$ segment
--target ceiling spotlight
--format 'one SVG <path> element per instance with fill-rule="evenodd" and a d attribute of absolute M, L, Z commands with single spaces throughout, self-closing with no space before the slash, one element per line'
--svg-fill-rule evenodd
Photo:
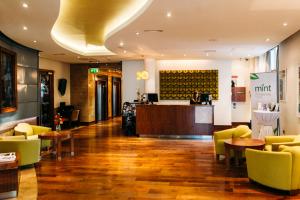
<path fill-rule="evenodd" d="M 271 40 L 268 38 L 264 41 L 269 42 Z"/>
<path fill-rule="evenodd" d="M 25 26 L 23 26 L 23 30 L 27 30 L 29 29 Z"/>
<path fill-rule="evenodd" d="M 288 24 L 289 23 L 285 22 L 284 21 L 283 26 L 287 27 L 285 26 L 288 26 Z"/>
<path fill-rule="evenodd" d="M 37 41 L 35 40 L 32 42 L 37 43 Z"/>
<path fill-rule="evenodd" d="M 136 32 L 137 37 L 139 34 L 140 36 L 140 32 Z"/>
<path fill-rule="evenodd" d="M 77 59 L 81 58 L 79 57 L 81 56 L 77 56 Z"/>
<path fill-rule="evenodd" d="M 28 8 L 28 4 L 27 3 L 23 3 L 22 6 L 22 7 L 27 8 Z"/>
<path fill-rule="evenodd" d="M 123 47 L 124 45 L 123 41 L 122 43 L 121 41 L 119 44 L 120 47 Z"/>
<path fill-rule="evenodd" d="M 171 12 L 167 12 L 166 16 L 169 18 L 172 17 L 172 13 Z"/>
<path fill-rule="evenodd" d="M 209 56 L 209 53 L 206 53 L 206 56 Z"/>
<path fill-rule="evenodd" d="M 161 54 L 162 58 L 164 55 L 165 54 Z"/>
<path fill-rule="evenodd" d="M 251 55 L 249 54 L 246 56 L 251 57 Z"/>
<path fill-rule="evenodd" d="M 186 54 L 182 55 L 185 57 L 186 57 Z"/>
<path fill-rule="evenodd" d="M 125 54 L 128 52 L 125 50 L 122 52 Z"/>

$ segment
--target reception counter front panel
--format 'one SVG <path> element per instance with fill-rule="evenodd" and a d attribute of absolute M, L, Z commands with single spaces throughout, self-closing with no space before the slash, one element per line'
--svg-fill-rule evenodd
<path fill-rule="evenodd" d="M 136 130 L 138 135 L 143 136 L 155 137 L 164 136 L 190 136 L 211 135 L 213 134 L 214 120 L 214 106 L 198 105 L 137 105 L 136 112 Z"/>

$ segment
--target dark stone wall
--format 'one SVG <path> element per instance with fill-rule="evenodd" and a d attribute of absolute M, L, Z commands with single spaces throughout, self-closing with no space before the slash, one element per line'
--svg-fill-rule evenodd
<path fill-rule="evenodd" d="M 0 46 L 15 52 L 17 53 L 17 102 L 18 106 L 16 112 L 6 113 L 0 114 L 0 124 L 7 122 L 33 117 L 39 117 L 39 111 L 38 78 L 38 69 L 39 63 L 38 51 L 33 49 L 28 48 L 17 43 L 7 37 L 0 31 Z"/>

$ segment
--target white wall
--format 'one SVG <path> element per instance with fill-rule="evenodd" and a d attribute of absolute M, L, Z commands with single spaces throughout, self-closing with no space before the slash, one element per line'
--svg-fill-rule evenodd
<path fill-rule="evenodd" d="M 279 64 L 280 70 L 287 69 L 287 83 L 286 100 L 280 102 L 280 108 L 281 112 L 280 121 L 281 131 L 285 130 L 285 134 L 300 134 L 300 119 L 297 114 L 298 106 L 299 86 L 298 79 L 299 73 L 298 69 L 300 66 L 300 31 L 299 31 L 281 43 L 279 47 Z"/>
<path fill-rule="evenodd" d="M 67 105 L 70 104 L 70 65 L 65 63 L 48 59 L 39 57 L 39 68 L 42 69 L 53 70 L 54 72 L 54 108 L 59 107 L 59 103 L 62 102 L 66 102 Z M 64 96 L 61 96 L 61 95 L 58 90 L 58 80 L 62 78 L 67 79 L 67 83 L 66 92 Z"/>
<path fill-rule="evenodd" d="M 136 80 L 136 73 L 139 71 L 143 71 L 144 69 L 144 61 L 123 61 L 122 64 L 122 102 L 133 102 L 133 100 L 137 97 L 136 93 L 138 88 L 140 88 L 140 92 L 144 94 L 144 90 L 145 86 L 144 80 Z"/>
<path fill-rule="evenodd" d="M 240 60 L 233 60 L 232 63 L 232 76 L 238 76 L 237 81 L 237 87 L 246 87 L 246 102 L 236 102 L 236 106 L 235 109 L 232 105 L 232 122 L 250 122 L 251 116 L 250 92 L 250 71 L 251 65 L 250 61 Z"/>
<path fill-rule="evenodd" d="M 161 60 L 157 62 L 156 73 L 156 77 L 159 77 L 159 70 L 182 70 L 186 69 L 193 70 L 204 70 L 215 69 L 219 71 L 219 100 L 214 101 L 213 103 L 215 106 L 215 114 L 214 121 L 215 125 L 231 125 L 231 71 L 232 61 L 228 60 Z M 164 103 L 184 103 L 188 104 L 190 101 L 161 101 Z M 156 92 L 159 93 L 159 80 L 160 79 L 156 78 Z"/>

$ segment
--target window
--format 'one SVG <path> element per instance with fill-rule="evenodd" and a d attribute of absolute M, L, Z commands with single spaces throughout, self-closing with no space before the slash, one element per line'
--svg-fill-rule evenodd
<path fill-rule="evenodd" d="M 15 53 L 4 48 L 0 47 L 0 64 L 1 62 L 0 69 L 0 113 L 11 112 L 13 112 L 17 110 L 16 101 L 16 53 Z"/>
<path fill-rule="evenodd" d="M 270 71 L 275 71 L 277 68 L 277 59 L 278 47 L 276 47 L 274 48 L 269 51 L 270 53 L 270 61 L 269 65 L 270 67 Z"/>

